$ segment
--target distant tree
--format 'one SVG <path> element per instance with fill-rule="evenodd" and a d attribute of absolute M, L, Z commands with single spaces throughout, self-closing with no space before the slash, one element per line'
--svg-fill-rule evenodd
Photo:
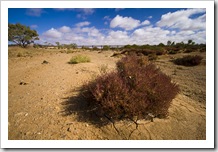
<path fill-rule="evenodd" d="M 8 41 L 9 41 L 13 42 L 22 47 L 26 47 L 29 44 L 34 43 L 35 40 L 39 40 L 38 35 L 36 30 L 31 30 L 29 26 L 26 26 L 18 23 L 16 24 L 10 24 L 9 22 L 8 27 Z"/>
<path fill-rule="evenodd" d="M 61 48 L 60 43 L 61 42 L 55 42 L 58 47 L 59 50 Z"/>
<path fill-rule="evenodd" d="M 124 48 L 127 49 L 131 48 L 131 45 L 127 44 L 129 45 L 125 45 Z"/>
<path fill-rule="evenodd" d="M 188 40 L 188 45 L 194 45 L 196 43 L 192 40 Z"/>
<path fill-rule="evenodd" d="M 60 44 L 60 42 L 55 42 L 58 47 Z"/>
<path fill-rule="evenodd" d="M 172 42 L 171 41 L 167 41 L 167 45 L 170 46 Z"/>
<path fill-rule="evenodd" d="M 77 44 L 73 43 L 68 45 L 70 46 L 68 47 L 75 49 L 77 48 Z"/>
<path fill-rule="evenodd" d="M 162 47 L 165 46 L 163 43 L 159 43 L 158 46 Z"/>
<path fill-rule="evenodd" d="M 175 44 L 175 42 L 173 42 L 172 41 L 171 46 L 174 46 Z"/>
<path fill-rule="evenodd" d="M 103 50 L 109 50 L 110 48 L 110 46 L 106 45 L 104 45 L 103 48 Z"/>

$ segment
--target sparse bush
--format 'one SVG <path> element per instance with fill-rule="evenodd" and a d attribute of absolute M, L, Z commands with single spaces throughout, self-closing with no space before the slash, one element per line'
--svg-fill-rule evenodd
<path fill-rule="evenodd" d="M 177 52 L 173 50 L 169 50 L 168 53 L 169 54 L 176 54 Z"/>
<path fill-rule="evenodd" d="M 122 54 L 117 52 L 114 52 L 112 56 L 111 54 L 111 57 L 121 57 Z"/>
<path fill-rule="evenodd" d="M 158 57 L 157 56 L 154 52 L 153 54 L 149 54 L 148 57 L 148 58 L 150 61 L 157 60 Z"/>
<path fill-rule="evenodd" d="M 178 59 L 173 60 L 174 63 L 178 65 L 191 66 L 195 66 L 200 64 L 202 59 L 204 58 L 198 55 L 193 56 L 189 55 L 187 56 L 185 56 L 181 58 L 176 58 Z"/>
<path fill-rule="evenodd" d="M 108 65 L 106 64 L 104 64 L 100 66 L 99 69 L 100 73 L 102 74 L 106 74 L 108 70 Z"/>
<path fill-rule="evenodd" d="M 117 64 L 117 71 L 114 71 L 101 76 L 96 79 L 83 87 L 87 90 L 84 94 L 87 99 L 91 105 L 95 105 L 98 109 L 98 113 L 106 116 L 111 119 L 118 120 L 122 119 L 127 118 L 133 119 L 136 115 L 138 119 L 146 118 L 150 114 L 157 116 L 168 116 L 168 109 L 170 105 L 172 100 L 176 95 L 180 91 L 177 85 L 171 82 L 171 78 L 163 73 L 153 64 L 148 61 L 147 57 L 141 56 L 132 55 L 122 58 Z"/>
<path fill-rule="evenodd" d="M 166 51 L 162 49 L 159 48 L 156 52 L 156 55 L 162 55 L 166 54 Z"/>
<path fill-rule="evenodd" d="M 25 55 L 23 53 L 19 52 L 17 53 L 17 57 L 23 57 Z"/>
<path fill-rule="evenodd" d="M 81 63 L 90 62 L 90 58 L 88 56 L 78 55 L 73 57 L 72 57 L 70 61 L 67 63 L 72 64 L 76 64 Z"/>
<path fill-rule="evenodd" d="M 102 49 L 105 50 L 109 50 L 110 48 L 110 46 L 106 45 L 104 45 Z"/>
<path fill-rule="evenodd" d="M 71 53 L 75 53 L 76 51 L 68 49 L 66 52 L 67 54 Z"/>
<path fill-rule="evenodd" d="M 99 48 L 95 46 L 91 49 L 94 50 L 96 50 L 94 51 L 99 50 Z"/>
<path fill-rule="evenodd" d="M 66 53 L 66 50 L 62 50 L 59 52 L 63 53 Z"/>

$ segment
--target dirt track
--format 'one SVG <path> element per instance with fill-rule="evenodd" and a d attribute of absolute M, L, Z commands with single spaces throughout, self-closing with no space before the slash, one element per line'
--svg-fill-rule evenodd
<path fill-rule="evenodd" d="M 201 65 L 194 67 L 184 67 L 174 66 L 169 60 L 171 56 L 165 56 L 158 60 L 157 64 L 164 72 L 172 77 L 174 81 L 178 82 L 182 91 L 173 101 L 169 111 L 169 117 L 166 119 L 161 119 L 155 118 L 153 122 L 146 120 L 138 120 L 137 124 L 132 121 L 122 121 L 99 126 L 93 123 L 94 117 L 90 115 L 86 106 L 87 102 L 76 98 L 80 86 L 87 81 L 96 77 L 99 73 L 99 67 L 102 65 L 108 65 L 109 70 L 114 70 L 117 58 L 110 57 L 114 52 L 108 51 L 102 53 L 86 51 L 69 54 L 57 52 L 51 53 L 49 52 L 31 57 L 17 57 L 9 58 L 9 90 L 8 94 L 9 112 L 8 124 L 9 130 L 9 139 L 13 140 L 26 139 L 32 140 L 43 139 L 53 139 L 57 140 L 70 139 L 80 140 L 87 139 L 161 139 L 202 139 L 206 140 L 206 108 L 205 104 L 206 84 L 206 69 L 205 65 Z M 91 62 L 72 65 L 67 63 L 73 55 L 84 53 L 91 58 Z M 48 61 L 48 64 L 41 64 L 44 60 Z M 19 84 L 24 81 L 27 84 Z"/>

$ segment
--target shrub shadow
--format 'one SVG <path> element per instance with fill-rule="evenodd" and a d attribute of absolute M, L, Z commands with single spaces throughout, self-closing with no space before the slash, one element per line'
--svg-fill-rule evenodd
<path fill-rule="evenodd" d="M 62 116 L 76 115 L 76 120 L 80 122 L 85 122 L 93 125 L 97 127 L 101 127 L 110 123 L 112 123 L 112 122 L 108 117 L 103 114 L 100 113 L 101 109 L 99 106 L 90 104 L 90 102 L 84 96 L 83 91 L 85 90 L 82 89 L 78 90 L 78 95 L 72 96 L 68 98 L 62 98 L 66 100 L 62 102 L 61 105 L 63 105 L 63 110 L 60 112 Z"/>

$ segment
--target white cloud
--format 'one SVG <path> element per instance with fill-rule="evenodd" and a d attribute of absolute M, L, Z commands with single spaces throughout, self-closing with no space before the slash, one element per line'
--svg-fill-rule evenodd
<path fill-rule="evenodd" d="M 145 20 L 145 21 L 140 24 L 143 25 L 149 25 L 150 23 L 150 21 L 149 20 Z"/>
<path fill-rule="evenodd" d="M 104 18 L 102 19 L 109 21 L 111 20 L 110 16 L 104 16 Z"/>
<path fill-rule="evenodd" d="M 205 20 L 206 22 L 205 17 L 206 17 L 205 14 L 199 17 L 194 19 L 190 17 L 193 15 L 201 13 L 205 13 L 206 9 L 202 9 L 196 8 L 198 9 L 194 9 L 180 10 L 172 13 L 170 12 L 166 14 L 162 15 L 161 20 L 157 22 L 157 26 L 161 27 L 165 27 L 174 29 L 187 30 L 204 30 L 206 25 Z"/>
<path fill-rule="evenodd" d="M 81 27 L 90 25 L 90 22 L 86 21 L 85 22 L 81 22 L 76 24 L 77 27 Z"/>
<path fill-rule="evenodd" d="M 148 18 L 150 19 L 154 17 L 150 16 Z"/>
<path fill-rule="evenodd" d="M 105 37 L 104 44 L 113 45 L 122 45 L 129 44 L 130 42 L 130 38 L 127 32 L 125 31 L 111 31 L 109 32 L 107 37 Z"/>
<path fill-rule="evenodd" d="M 79 11 L 87 15 L 90 15 L 94 13 L 94 9 L 92 8 L 82 8 L 77 10 L 79 10 Z"/>
<path fill-rule="evenodd" d="M 195 32 L 190 30 L 188 31 L 181 31 L 177 33 L 177 35 L 184 36 L 186 36 L 190 35 L 195 34 Z"/>
<path fill-rule="evenodd" d="M 86 21 L 77 23 L 71 28 L 67 26 L 63 26 L 57 29 L 52 28 L 42 34 L 40 37 L 40 40 L 55 44 L 57 41 L 63 44 L 75 43 L 79 45 L 122 45 L 133 44 L 142 45 L 146 44 L 155 45 L 162 43 L 166 44 L 168 40 L 176 43 L 181 42 L 186 42 L 190 39 L 197 43 L 206 43 L 206 33 L 205 29 L 206 15 L 203 9 L 189 9 L 187 10 L 182 10 L 171 13 L 164 14 L 161 19 L 156 25 L 152 24 L 149 20 L 140 21 L 131 17 L 125 17 L 118 15 L 111 20 L 109 16 L 105 16 L 102 21 L 102 24 L 110 24 L 111 29 L 99 29 L 94 26 L 90 27 L 90 22 Z M 121 28 L 120 30 L 112 29 L 117 27 Z"/>
<path fill-rule="evenodd" d="M 140 21 L 132 18 L 133 17 L 123 17 L 119 15 L 116 16 L 116 17 L 111 20 L 110 25 L 111 28 L 119 27 L 124 29 L 127 30 L 131 30 L 139 26 L 140 25 Z"/>
<path fill-rule="evenodd" d="M 80 13 L 81 14 L 77 14 L 77 18 L 79 18 L 86 19 L 88 15 L 92 15 L 94 13 L 94 9 L 92 8 L 78 8 L 80 9 L 76 8 L 78 9 L 73 9 L 76 11 Z"/>
<path fill-rule="evenodd" d="M 125 31 L 111 31 L 109 34 L 110 37 L 117 40 L 118 39 L 122 39 L 120 40 L 125 39 L 129 38 L 127 32 Z"/>
<path fill-rule="evenodd" d="M 101 36 L 101 34 L 98 29 L 97 29 L 94 27 L 89 28 L 91 27 L 84 27 L 86 28 L 82 28 L 81 30 L 82 31 L 80 32 L 87 33 L 88 36 L 95 37 Z"/>
<path fill-rule="evenodd" d="M 150 26 L 146 26 L 138 28 L 131 32 L 124 31 L 118 30 L 119 31 L 111 30 L 107 31 L 103 30 L 100 30 L 94 27 L 79 27 L 71 28 L 69 32 L 66 32 L 69 27 L 65 26 L 56 29 L 52 28 L 44 33 L 40 36 L 40 40 L 55 44 L 58 40 L 61 44 L 66 44 L 75 43 L 79 45 L 120 45 L 135 44 L 142 45 L 146 44 L 155 45 L 162 43 L 166 44 L 168 40 L 173 41 L 171 42 L 175 41 L 175 43 L 182 42 L 186 42 L 190 39 L 197 43 L 205 43 L 206 35 L 205 36 L 205 31 L 201 31 L 195 32 L 190 30 L 188 31 L 178 31 L 172 30 L 172 31 L 149 25 Z"/>
<path fill-rule="evenodd" d="M 36 16 L 37 17 L 41 16 L 42 12 L 43 14 L 44 12 L 42 8 L 30 8 L 26 10 L 26 14 L 30 16 Z"/>
<path fill-rule="evenodd" d="M 135 44 L 155 44 L 164 43 L 168 40 L 167 38 L 170 33 L 170 31 L 161 29 L 162 28 L 149 26 L 147 27 L 145 27 L 137 29 L 133 32 L 131 36 L 132 40 Z"/>
<path fill-rule="evenodd" d="M 69 33 L 71 30 L 71 28 L 67 26 L 62 26 L 60 29 L 59 27 L 59 31 L 63 33 Z"/>
<path fill-rule="evenodd" d="M 51 29 L 42 34 L 44 36 L 50 38 L 60 38 L 62 35 L 62 33 L 57 30 L 53 28 L 51 28 Z"/>

